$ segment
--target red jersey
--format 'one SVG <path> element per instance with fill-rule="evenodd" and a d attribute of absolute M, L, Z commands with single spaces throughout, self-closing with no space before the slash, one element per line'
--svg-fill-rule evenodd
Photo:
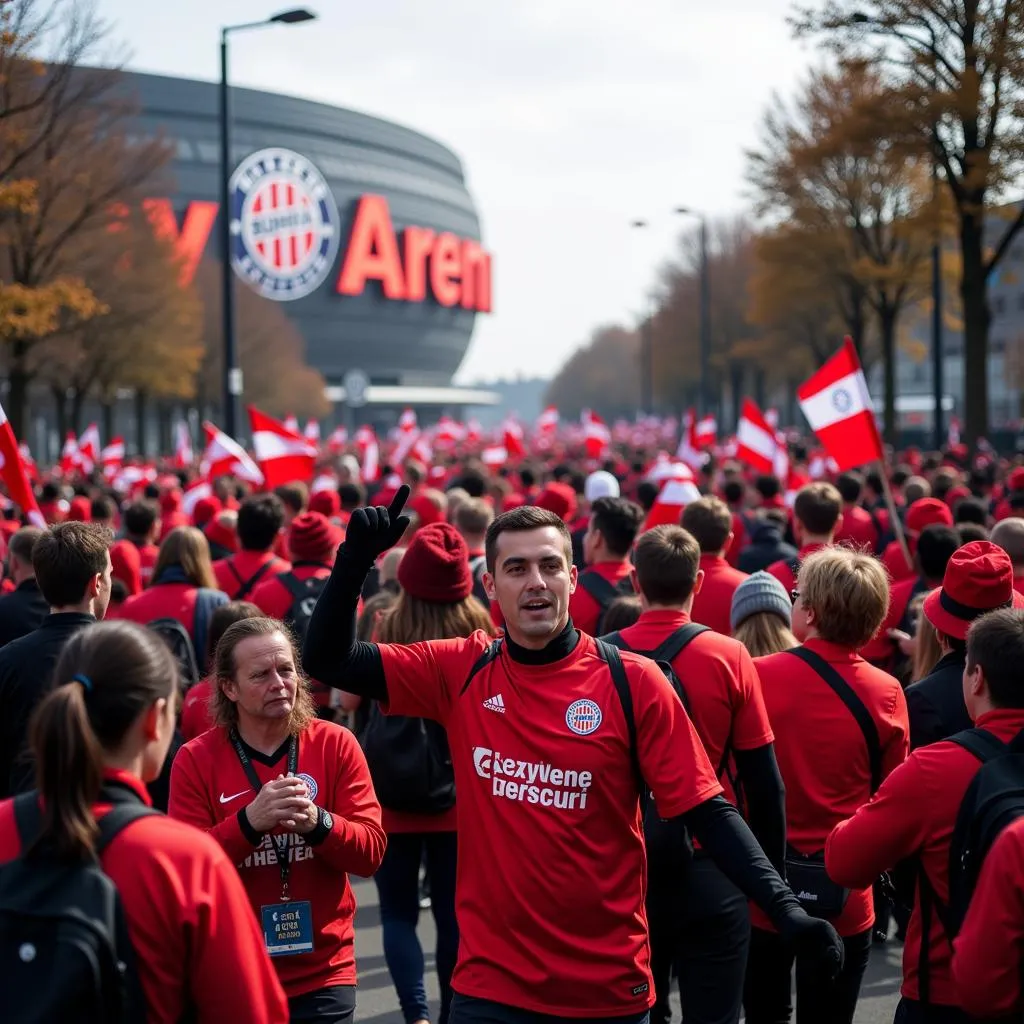
<path fill-rule="evenodd" d="M 578 583 L 575 591 L 570 598 L 569 611 L 573 624 L 582 632 L 592 636 L 596 633 L 603 610 L 600 604 Z M 589 572 L 595 572 L 615 587 L 632 572 L 632 564 L 627 561 L 597 563 L 580 571 L 580 577 Z"/>
<path fill-rule="evenodd" d="M 289 571 L 291 567 L 289 563 L 279 558 L 272 551 L 256 551 L 242 550 L 235 554 L 212 563 L 218 588 L 228 595 L 230 600 L 236 600 L 244 585 L 248 583 L 247 593 L 241 598 L 249 601 L 256 586 L 275 575 Z M 250 581 L 259 574 L 255 582 Z"/>
<path fill-rule="evenodd" d="M 183 625 L 195 644 L 194 624 L 197 589 L 191 583 L 163 583 L 153 586 L 139 594 L 127 598 L 117 611 L 117 618 L 132 621 L 145 625 L 157 619 L 165 617 L 173 618 Z M 196 651 L 197 657 L 204 658 L 206 652 Z"/>
<path fill-rule="evenodd" d="M 589 636 L 581 635 L 572 653 L 554 663 L 526 664 L 512 660 L 506 646 L 462 691 L 472 667 L 492 640 L 479 630 L 468 638 L 379 647 L 389 692 L 385 712 L 436 719 L 447 728 L 459 805 L 459 849 L 456 904 L 460 928 L 459 958 L 451 984 L 456 992 L 540 1013 L 571 1017 L 604 1017 L 643 1013 L 653 1002 L 645 910 L 646 867 L 637 791 L 625 718 L 610 673 Z M 636 721 L 637 753 L 643 777 L 657 795 L 658 810 L 664 818 L 679 815 L 723 791 L 679 698 L 654 662 L 623 652 Z"/>
<path fill-rule="evenodd" d="M 834 538 L 835 543 L 874 554 L 880 540 L 877 528 L 871 514 L 861 507 L 856 505 L 844 508 L 842 523 Z"/>
<path fill-rule="evenodd" d="M 214 727 L 214 720 L 209 706 L 212 693 L 212 680 L 208 677 L 191 686 L 186 693 L 183 700 L 178 724 L 182 735 L 186 742 Z"/>
<path fill-rule="evenodd" d="M 286 998 L 264 948 L 262 936 L 236 872 L 218 845 L 195 828 L 161 815 L 151 815 L 127 825 L 104 850 L 100 858 L 103 871 L 114 881 L 120 895 L 151 1024 L 178 1024 L 191 1002 L 202 1021 L 241 1020 L 267 1024 L 288 1024 L 289 1014 Z M 14 816 L 13 800 L 0 802 L 0 864 L 14 859 L 22 850 Z M 152 806 L 145 784 L 126 771 L 110 771 L 105 780 L 130 788 L 147 806 Z M 98 804 L 93 810 L 99 819 L 111 808 Z"/>
<path fill-rule="evenodd" d="M 796 586 L 796 576 L 789 560 L 780 560 L 768 566 L 766 570 L 780 581 L 787 592 L 791 592 Z M 801 563 L 806 557 L 826 546 L 820 543 L 813 543 L 800 548 L 797 557 L 797 562 Z"/>
<path fill-rule="evenodd" d="M 709 626 L 713 630 L 725 636 L 731 635 L 731 605 L 734 592 L 747 575 L 729 565 L 724 556 L 702 555 L 698 566 L 705 574 L 700 591 L 694 595 L 693 605 L 691 614 L 693 621 Z"/>
<path fill-rule="evenodd" d="M 684 687 L 689 701 L 694 724 L 712 766 L 721 766 L 726 745 L 736 750 L 752 750 L 773 742 L 774 737 L 764 703 L 760 681 L 752 659 L 744 646 L 733 638 L 706 631 L 694 638 L 672 662 L 672 668 Z M 634 650 L 653 650 L 677 629 L 691 621 L 686 612 L 658 609 L 645 611 L 636 624 L 620 631 L 624 641 Z M 734 801 L 735 797 L 727 780 L 722 779 L 728 797 Z"/>
<path fill-rule="evenodd" d="M 313 720 L 298 738 L 298 775 L 309 785 L 312 801 L 333 815 L 333 827 L 325 839 L 315 846 L 308 844 L 305 836 L 276 829 L 275 834 L 289 836 L 290 888 L 292 901 L 310 901 L 313 908 L 313 952 L 275 957 L 274 966 L 289 998 L 329 986 L 355 984 L 354 931 L 355 902 L 347 872 L 369 877 L 379 868 L 386 842 L 380 823 L 380 811 L 363 754 L 351 731 L 322 720 Z M 254 845 L 240 826 L 239 813 L 256 797 L 225 728 L 209 731 L 182 747 L 172 764 L 169 814 L 209 832 L 236 866 L 252 908 L 259 920 L 262 907 L 281 903 L 281 875 L 271 834 L 266 834 Z M 287 772 L 288 741 L 270 757 L 248 748 L 251 764 L 263 784 Z"/>
<path fill-rule="evenodd" d="M 959 745 L 946 740 L 915 749 L 904 764 L 887 779 L 872 801 L 834 829 L 826 848 L 826 863 L 829 876 L 842 885 L 870 885 L 879 875 L 906 858 L 918 857 L 937 896 L 944 904 L 949 900 L 948 868 L 949 848 L 959 807 L 967 789 L 981 765 L 972 754 Z M 933 914 L 929 948 L 931 1002 L 946 1006 L 959 1006 L 959 996 L 951 975 L 951 948 L 938 916 Z M 916 898 L 904 945 L 902 995 L 909 999 L 918 999 L 918 973 L 921 945 L 920 901 Z M 1009 743 L 1024 726 L 1024 710 L 997 710 L 979 717 L 975 724 Z"/>
<path fill-rule="evenodd" d="M 266 615 L 282 621 L 289 613 L 295 600 L 286 585 L 279 580 L 280 573 L 269 578 L 262 579 L 251 592 L 248 599 Z M 299 581 L 311 578 L 323 579 L 330 576 L 331 568 L 327 566 L 301 564 L 290 569 Z"/>
<path fill-rule="evenodd" d="M 952 969 L 960 1006 L 971 1016 L 981 1019 L 1010 1017 L 1010 1013 L 1021 1008 L 1022 949 L 1024 945 L 1024 819 L 1018 818 L 1001 832 L 984 858 L 983 866 L 962 927 L 954 943 Z"/>
<path fill-rule="evenodd" d="M 881 558 L 884 567 L 893 581 L 898 581 L 912 577 L 916 574 L 913 565 L 908 562 L 898 541 L 892 541 L 886 547 Z M 912 538 L 908 538 L 907 543 L 913 555 L 914 544 Z"/>
<path fill-rule="evenodd" d="M 822 850 L 834 826 L 855 812 L 871 796 L 871 772 L 868 748 L 858 722 L 827 683 L 803 661 L 785 652 L 760 658 L 754 662 L 763 686 L 765 703 L 775 735 L 775 751 L 786 790 L 787 843 L 806 855 Z M 875 724 L 881 747 L 883 780 L 906 759 L 909 748 L 909 726 L 906 699 L 898 681 L 848 649 L 816 638 L 803 645 L 833 666 L 863 702 Z M 832 922 L 841 936 L 854 936 L 870 928 L 875 919 L 870 883 L 850 893 L 844 911 Z M 761 929 L 772 927 L 759 908 L 751 907 L 752 923 Z"/>

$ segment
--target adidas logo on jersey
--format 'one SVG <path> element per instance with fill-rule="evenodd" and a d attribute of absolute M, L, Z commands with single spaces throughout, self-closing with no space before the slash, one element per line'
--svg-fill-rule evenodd
<path fill-rule="evenodd" d="M 484 708 L 503 714 L 506 709 L 504 704 L 502 695 L 500 693 L 492 697 L 487 698 L 482 702 Z"/>

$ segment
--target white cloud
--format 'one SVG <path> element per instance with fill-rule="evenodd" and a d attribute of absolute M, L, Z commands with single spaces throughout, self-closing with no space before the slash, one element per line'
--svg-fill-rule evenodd
<path fill-rule="evenodd" d="M 791 40 L 785 19 L 790 0 L 726 0 L 716 5 L 680 0 L 387 0 L 357 5 L 334 0 L 310 0 L 319 22 L 241 34 L 232 43 L 232 82 L 364 110 L 412 126 L 443 141 L 461 156 L 481 218 L 485 242 L 495 255 L 495 314 L 481 319 L 458 379 L 552 373 L 597 324 L 639 313 L 658 264 L 674 249 L 674 234 L 684 225 L 670 211 L 684 203 L 716 216 L 744 208 L 743 151 L 755 143 L 759 117 L 773 90 L 789 91 L 810 57 Z M 257 19 L 261 0 L 177 0 L 173 5 L 136 0 L 100 0 L 100 10 L 132 51 L 132 68 L 213 79 L 216 74 L 219 26 Z M 652 220 L 648 232 L 631 231 L 629 222 L 638 216 Z M 281 0 L 264 0 L 267 15 L 286 6 Z"/>

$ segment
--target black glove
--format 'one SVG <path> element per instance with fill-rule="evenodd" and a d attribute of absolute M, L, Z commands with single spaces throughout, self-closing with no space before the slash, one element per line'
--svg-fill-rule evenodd
<path fill-rule="evenodd" d="M 396 544 L 410 524 L 410 517 L 401 514 L 410 494 L 410 487 L 402 485 L 388 508 L 381 506 L 360 508 L 353 512 L 347 525 L 345 539 L 339 550 L 339 556 L 344 556 L 353 564 L 368 570 L 380 555 Z"/>
<path fill-rule="evenodd" d="M 785 941 L 792 945 L 799 961 L 806 964 L 815 972 L 820 971 L 832 981 L 837 977 L 844 964 L 844 949 L 842 941 L 835 929 L 828 921 L 812 917 L 800 911 L 789 916 L 781 930 L 781 934 Z"/>

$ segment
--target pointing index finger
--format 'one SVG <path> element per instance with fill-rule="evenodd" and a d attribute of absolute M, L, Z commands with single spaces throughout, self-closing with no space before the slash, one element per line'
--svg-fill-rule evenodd
<path fill-rule="evenodd" d="M 410 487 L 404 483 L 399 489 L 388 508 L 389 521 L 393 524 L 402 512 L 409 497 L 410 493 Z"/>

